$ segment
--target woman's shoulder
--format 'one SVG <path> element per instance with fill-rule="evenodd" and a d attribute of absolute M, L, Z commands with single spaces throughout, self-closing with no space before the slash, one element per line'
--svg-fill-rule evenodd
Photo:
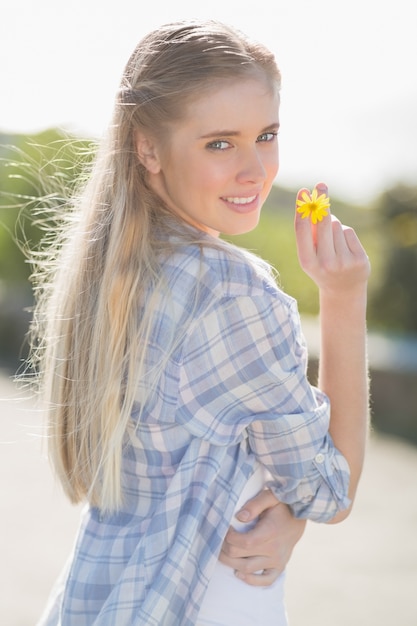
<path fill-rule="evenodd" d="M 214 298 L 236 297 L 243 296 L 258 297 L 271 297 L 291 303 L 293 299 L 282 291 L 278 284 L 276 272 L 269 264 L 259 257 L 248 251 L 221 240 L 209 242 L 183 243 L 176 247 L 172 254 L 166 259 L 165 268 L 171 286 L 178 285 L 185 291 L 198 289 L 201 293 Z"/>

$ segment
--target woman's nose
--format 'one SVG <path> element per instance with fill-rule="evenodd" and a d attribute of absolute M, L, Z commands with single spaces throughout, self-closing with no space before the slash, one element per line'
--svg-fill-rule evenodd
<path fill-rule="evenodd" d="M 259 183 L 266 179 L 267 175 L 266 169 L 260 154 L 256 148 L 245 153 L 242 157 L 237 178 L 238 182 Z"/>

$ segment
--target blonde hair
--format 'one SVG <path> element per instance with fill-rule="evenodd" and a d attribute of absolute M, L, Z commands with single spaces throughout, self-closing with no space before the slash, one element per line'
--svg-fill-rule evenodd
<path fill-rule="evenodd" d="M 138 387 L 147 388 L 141 404 L 153 392 L 152 380 L 143 384 L 146 341 L 152 319 L 152 298 L 145 303 L 144 294 L 156 293 L 160 287 L 159 268 L 161 252 L 168 253 L 166 232 L 173 228 L 181 238 L 196 241 L 198 234 L 192 229 L 182 228 L 147 184 L 145 168 L 139 163 L 135 148 L 135 132 L 140 129 L 160 138 L 169 136 L 169 126 L 183 117 L 186 104 L 219 81 L 244 78 L 261 72 L 273 88 L 279 88 L 280 76 L 273 55 L 261 45 L 250 41 L 241 34 L 215 21 L 170 24 L 154 31 L 140 42 L 128 62 L 123 75 L 107 137 L 99 151 L 86 186 L 74 201 L 62 235 L 57 242 L 55 263 L 41 275 L 36 273 L 37 306 L 33 324 L 33 351 L 48 408 L 49 457 L 72 503 L 85 499 L 104 510 L 115 510 L 122 504 L 121 468 L 123 444 Z"/>

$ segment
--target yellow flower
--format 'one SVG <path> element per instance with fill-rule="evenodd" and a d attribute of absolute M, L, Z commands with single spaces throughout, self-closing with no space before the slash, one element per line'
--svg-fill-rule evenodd
<path fill-rule="evenodd" d="M 330 206 L 330 201 L 328 197 L 325 193 L 318 195 L 317 189 L 315 187 L 311 195 L 306 191 L 303 191 L 300 198 L 296 201 L 297 212 L 302 214 L 302 219 L 310 217 L 313 224 L 322 221 L 323 218 L 328 215 L 328 210 Z"/>

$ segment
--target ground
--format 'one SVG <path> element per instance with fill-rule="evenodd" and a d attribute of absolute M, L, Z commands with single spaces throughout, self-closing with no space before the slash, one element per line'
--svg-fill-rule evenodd
<path fill-rule="evenodd" d="M 310 524 L 303 538 L 296 548 L 288 570 L 287 595 L 290 626 L 415 626 L 417 622 L 417 604 L 415 599 L 417 581 L 417 448 L 395 439 L 373 433 L 370 440 L 367 459 L 354 511 L 344 523 L 333 526 Z M 46 601 L 49 590 L 71 548 L 77 526 L 80 509 L 69 504 L 53 481 L 42 447 L 42 416 L 34 401 L 15 390 L 8 379 L 0 376 L 0 475 L 2 531 L 0 537 L 0 624 L 7 626 L 34 626 Z"/>

